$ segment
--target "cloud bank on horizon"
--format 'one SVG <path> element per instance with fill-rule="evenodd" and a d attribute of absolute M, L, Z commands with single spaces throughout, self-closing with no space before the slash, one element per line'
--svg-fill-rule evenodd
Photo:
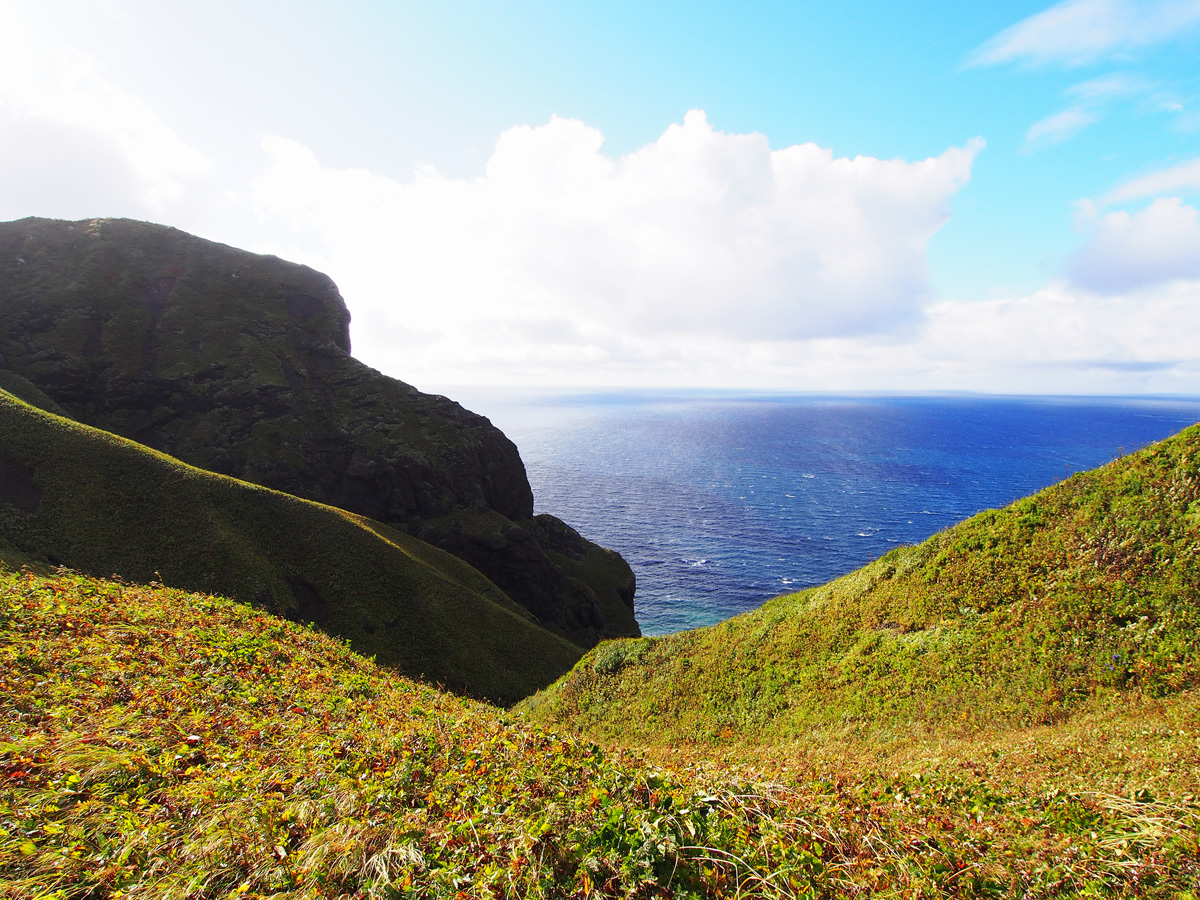
<path fill-rule="evenodd" d="M 929 157 L 841 155 L 812 141 L 774 147 L 762 132 L 720 130 L 696 107 L 649 142 L 610 152 L 601 129 L 577 117 L 555 115 L 503 129 L 475 172 L 455 174 L 428 162 L 403 172 L 330 161 L 325 151 L 279 129 L 229 130 L 219 142 L 116 69 L 102 48 L 141 39 L 137 2 L 88 11 L 73 39 L 15 4 L 0 4 L 12 27 L 0 40 L 0 218 L 126 216 L 164 222 L 220 240 L 310 264 L 333 275 L 350 307 L 356 356 L 391 374 L 429 389 L 459 385 L 752 387 L 803 390 L 978 390 L 1017 393 L 1200 392 L 1200 156 L 1188 124 L 1195 98 L 1133 64 L 1152 48 L 1188 40 L 1200 24 L 1200 1 L 1066 0 L 962 50 L 960 72 L 996 71 L 992 78 L 1041 77 L 1007 70 L 1055 70 L 1072 81 L 1045 98 L 1067 104 L 999 137 L 969 132 Z M 1056 213 L 1077 228 L 1069 250 L 1046 265 L 1041 288 L 997 296 L 947 296 L 939 292 L 930 249 L 988 174 L 989 156 L 1030 167 L 1135 109 L 1171 120 L 1177 144 L 1117 177 L 1107 176 Z"/>
<path fill-rule="evenodd" d="M 840 159 L 812 144 L 772 151 L 762 134 L 734 135 L 716 132 L 697 109 L 654 142 L 618 159 L 602 153 L 603 135 L 579 121 L 555 118 L 539 128 L 517 127 L 502 134 L 481 178 L 452 180 L 427 169 L 406 183 L 362 172 L 328 169 L 298 143 L 270 137 L 264 144 L 273 161 L 254 183 L 254 202 L 260 214 L 286 228 L 313 230 L 344 272 L 350 294 L 398 276 L 415 304 L 372 306 L 371 315 L 446 343 L 438 352 L 454 355 L 462 334 L 446 330 L 455 322 L 471 320 L 483 340 L 468 355 L 484 354 L 495 335 L 565 356 L 594 345 L 614 346 L 625 339 L 754 342 L 890 334 L 919 322 L 929 292 L 924 247 L 949 217 L 947 201 L 969 179 L 972 160 L 982 145 L 978 140 L 923 161 Z"/>

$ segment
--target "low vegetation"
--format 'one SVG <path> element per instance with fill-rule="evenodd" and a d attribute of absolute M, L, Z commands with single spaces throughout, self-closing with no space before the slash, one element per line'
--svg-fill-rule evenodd
<path fill-rule="evenodd" d="M 0 567 L 0 886 L 13 898 L 512 897 L 1120 896 L 1187 897 L 1196 881 L 1198 807 L 1170 792 L 1197 776 L 1200 700 L 1190 693 L 1131 715 L 1111 736 L 1048 726 L 1002 745 L 960 747 L 958 756 L 874 760 L 869 772 L 844 764 L 841 772 L 815 769 L 772 779 L 737 762 L 675 760 L 671 768 L 507 720 L 493 707 L 460 699 L 382 669 L 321 633 L 220 598 L 96 579 L 65 571 L 43 574 Z M 1168 756 L 1180 781 L 1113 793 L 1080 787 L 1076 761 L 1101 747 L 1108 754 L 1137 727 L 1147 758 L 1129 758 L 1136 774 L 1161 769 Z M 1028 766 L 1039 778 L 1014 777 Z"/>
<path fill-rule="evenodd" d="M 177 587 L 221 593 L 321 627 L 401 671 L 467 693 L 510 704 L 556 678 L 577 660 L 582 650 L 537 625 L 529 614 L 483 576 L 456 557 L 372 520 L 192 467 L 132 442 L 42 411 L 0 390 L 0 541 L 29 555 L 100 575 L 117 574 L 130 581 L 160 581 Z"/>

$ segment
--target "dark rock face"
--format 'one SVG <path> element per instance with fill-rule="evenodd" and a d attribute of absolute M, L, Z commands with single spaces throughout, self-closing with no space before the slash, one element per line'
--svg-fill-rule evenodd
<path fill-rule="evenodd" d="M 202 240 L 174 229 L 126 220 L 62 221 L 27 219 L 0 225 L 0 375 L 37 393 L 77 420 L 117 433 L 207 469 L 370 516 L 440 546 L 475 566 L 552 630 L 586 647 L 607 635 L 637 632 L 632 612 L 632 573 L 622 559 L 565 528 L 595 560 L 585 573 L 534 520 L 532 494 L 516 447 L 492 423 L 443 397 L 427 395 L 350 357 L 349 313 L 332 280 L 312 269 Z"/>

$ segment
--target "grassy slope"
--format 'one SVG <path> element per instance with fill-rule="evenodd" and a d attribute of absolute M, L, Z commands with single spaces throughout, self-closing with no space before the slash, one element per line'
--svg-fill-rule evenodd
<path fill-rule="evenodd" d="M 163 588 L 131 586 L 63 572 L 47 577 L 0 568 L 0 895 L 13 898 L 440 897 L 559 897 L 1066 896 L 1186 897 L 1197 876 L 1196 802 L 1200 767 L 1200 699 L 1193 695 L 1107 717 L 1112 736 L 1049 726 L 1021 735 L 1022 752 L 1004 772 L 986 745 L 967 745 L 933 762 L 888 760 L 882 771 L 814 773 L 785 786 L 717 765 L 693 766 L 674 776 L 641 760 L 506 721 L 492 708 L 455 698 L 380 669 L 324 635 L 230 601 Z M 1177 778 L 1135 791 L 1110 779 L 1061 772 L 1086 738 L 1091 760 L 1116 760 L 1118 743 L 1139 732 L 1139 753 L 1104 770 L 1133 784 L 1172 765 Z"/>
<path fill-rule="evenodd" d="M 43 412 L 0 390 L 0 463 L 7 463 L 6 484 L 0 486 L 0 537 L 12 546 L 85 571 L 218 592 L 260 604 L 300 619 L 309 619 L 404 672 L 485 697 L 510 703 L 563 673 L 579 656 L 578 649 L 535 625 L 520 608 L 479 573 L 455 557 L 371 520 L 194 468 L 132 442 Z"/>
<path fill-rule="evenodd" d="M 850 736 L 876 745 L 927 727 L 944 734 L 1060 721 L 1094 697 L 1112 693 L 1167 697 L 1200 681 L 1200 425 L 1165 442 L 1064 482 L 1002 510 L 983 513 L 914 547 L 899 549 L 858 571 L 821 587 L 773 600 L 758 610 L 710 628 L 658 638 L 605 643 L 588 654 L 565 678 L 524 704 L 536 722 L 570 723 L 593 736 L 651 745 L 728 740 L 756 744 Z"/>

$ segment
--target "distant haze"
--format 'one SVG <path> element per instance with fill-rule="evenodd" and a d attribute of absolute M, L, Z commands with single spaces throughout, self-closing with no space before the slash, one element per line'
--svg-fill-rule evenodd
<path fill-rule="evenodd" d="M 970 5 L 907 2 L 603 5 L 354 2 L 333 7 L 313 0 L 164 4 L 142 1 L 0 3 L 0 221 L 32 215 L 71 218 L 122 216 L 162 222 L 229 244 L 306 263 L 333 276 L 350 308 L 355 356 L 422 389 L 451 393 L 459 385 L 740 387 L 782 390 L 970 390 L 1007 393 L 1200 394 L 1200 0 L 1077 0 Z"/>

